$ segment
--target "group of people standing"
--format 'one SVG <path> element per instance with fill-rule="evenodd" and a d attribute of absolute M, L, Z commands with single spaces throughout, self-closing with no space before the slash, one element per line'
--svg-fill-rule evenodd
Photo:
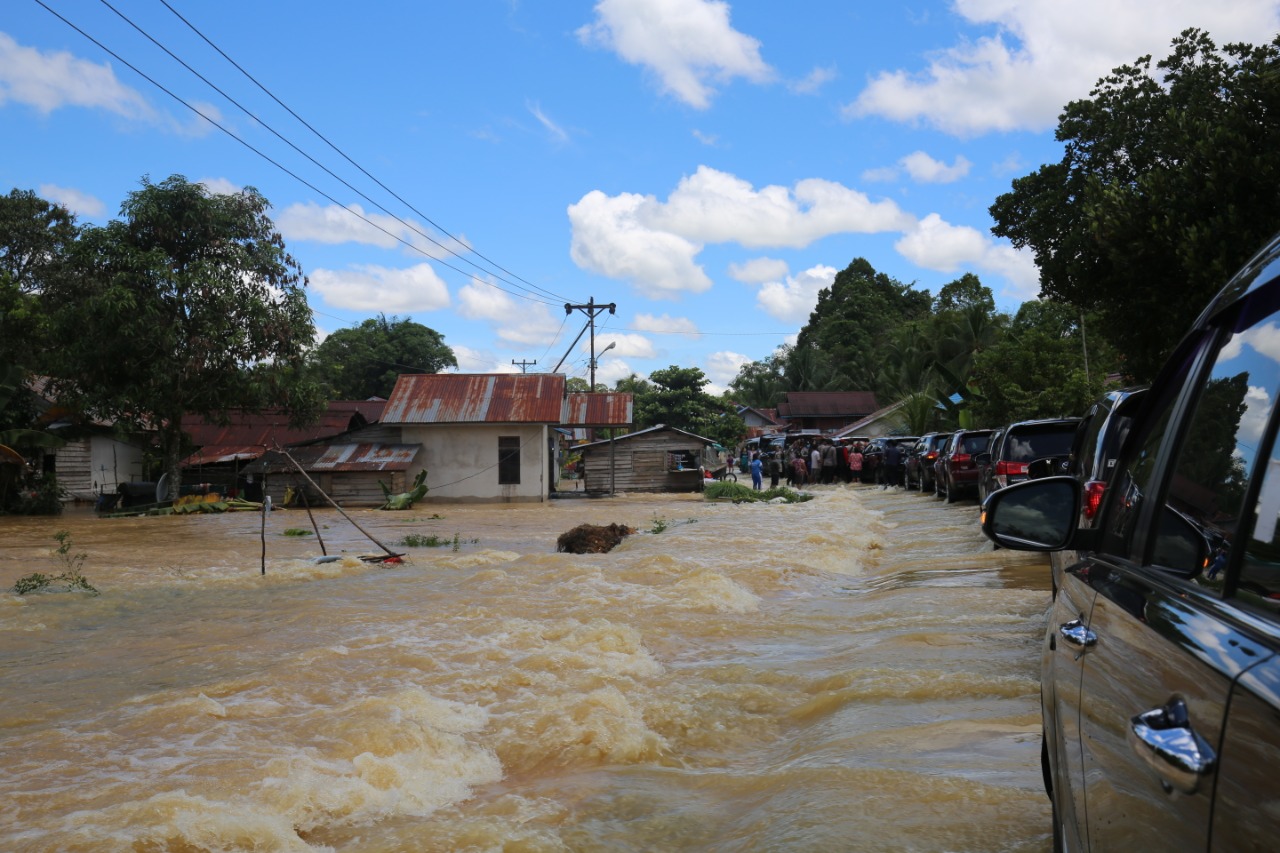
<path fill-rule="evenodd" d="M 744 453 L 744 466 L 752 475 L 753 489 L 763 489 L 763 474 L 769 473 L 772 488 L 777 486 L 784 475 L 789 486 L 800 487 L 808 485 L 861 482 L 870 482 L 871 471 L 864 461 L 865 442 L 857 441 L 847 444 L 840 444 L 827 440 L 795 441 L 785 448 Z"/>

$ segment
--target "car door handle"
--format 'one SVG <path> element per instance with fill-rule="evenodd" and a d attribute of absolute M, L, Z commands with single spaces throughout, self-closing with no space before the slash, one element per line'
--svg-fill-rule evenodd
<path fill-rule="evenodd" d="M 1060 625 L 1059 632 L 1066 641 L 1078 647 L 1085 648 L 1091 647 L 1097 643 L 1097 635 L 1086 627 L 1081 620 L 1076 619 Z"/>
<path fill-rule="evenodd" d="M 1166 705 L 1133 717 L 1130 722 L 1129 740 L 1132 748 L 1158 776 L 1166 790 L 1175 789 L 1185 794 L 1195 794 L 1201 780 L 1214 770 L 1217 755 L 1207 742 L 1192 729 L 1185 704 L 1181 699 L 1172 699 Z"/>

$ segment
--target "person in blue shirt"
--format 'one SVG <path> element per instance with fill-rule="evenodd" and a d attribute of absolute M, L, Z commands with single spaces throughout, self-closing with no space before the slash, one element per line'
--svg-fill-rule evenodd
<path fill-rule="evenodd" d="M 758 453 L 753 455 L 750 464 L 750 471 L 752 479 L 753 488 L 756 490 L 762 490 L 762 476 L 763 464 Z"/>

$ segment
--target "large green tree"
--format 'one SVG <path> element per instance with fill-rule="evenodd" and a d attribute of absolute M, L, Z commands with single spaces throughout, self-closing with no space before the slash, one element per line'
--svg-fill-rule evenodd
<path fill-rule="evenodd" d="M 899 326 L 929 316 L 931 302 L 928 292 L 918 290 L 875 270 L 867 260 L 858 257 L 837 274 L 831 286 L 820 291 L 817 302 L 787 359 L 788 390 L 870 390 L 881 394 L 886 390 L 877 387 L 881 364 L 881 350 Z"/>
<path fill-rule="evenodd" d="M 1225 280 L 1276 231 L 1280 210 L 1280 38 L 1261 46 L 1230 44 L 1219 50 L 1207 34 L 1192 28 L 1174 39 L 1172 53 L 1153 67 L 1150 55 L 1117 69 L 1099 82 L 1088 98 L 1068 104 L 1060 118 L 1056 137 L 1066 144 L 1063 159 L 1020 179 L 991 206 L 995 234 L 1033 251 L 1041 276 L 1041 296 L 1098 313 L 1101 331 L 1125 354 L 1127 373 L 1142 382 L 1151 378 L 1173 346 Z"/>
<path fill-rule="evenodd" d="M 57 392 L 82 409 L 157 429 L 172 497 L 177 494 L 185 415 L 196 414 L 217 420 L 226 419 L 230 411 L 281 407 L 298 423 L 314 417 L 323 403 L 316 386 L 303 378 L 303 357 L 315 334 L 305 292 L 305 278 L 267 214 L 268 201 L 251 187 L 233 194 L 216 194 L 176 174 L 157 185 L 147 180 L 122 203 L 121 218 L 99 228 L 86 229 L 75 247 L 76 275 L 62 277 L 42 291 L 59 345 L 51 361 Z"/>
<path fill-rule="evenodd" d="M 685 430 L 717 441 L 726 446 L 736 445 L 747 433 L 746 423 L 722 400 L 718 400 L 704 390 L 709 380 L 699 368 L 684 368 L 673 366 L 653 372 L 647 381 L 631 381 L 624 388 L 622 382 L 618 383 L 619 390 L 628 390 L 635 394 L 634 405 L 634 419 L 636 428 L 641 429 L 663 424 Z"/>
<path fill-rule="evenodd" d="M 46 347 L 47 333 L 45 317 L 37 297 L 45 286 L 68 274 L 71 254 L 80 231 L 73 215 L 65 208 L 41 198 L 31 191 L 15 189 L 0 198 L 0 363 L 21 365 L 29 370 L 42 371 L 41 358 Z"/>
<path fill-rule="evenodd" d="M 435 373 L 446 367 L 457 367 L 456 357 L 439 332 L 409 319 L 389 318 L 381 314 L 376 318 L 367 319 L 358 326 L 331 333 L 316 349 L 311 360 L 315 378 L 324 385 L 330 397 L 341 399 L 363 399 L 371 397 L 389 397 L 399 374 Z"/>
<path fill-rule="evenodd" d="M 1082 413 L 1104 388 L 1107 374 L 1116 364 L 1114 351 L 1104 344 L 1088 340 L 1079 315 L 1070 306 L 1042 300 L 1023 303 L 1001 340 L 975 355 L 972 379 L 979 394 L 972 402 L 973 427 L 996 426 L 1023 419 L 1073 416 Z"/>

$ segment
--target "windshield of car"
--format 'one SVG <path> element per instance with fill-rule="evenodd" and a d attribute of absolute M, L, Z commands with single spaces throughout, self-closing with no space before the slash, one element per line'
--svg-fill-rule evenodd
<path fill-rule="evenodd" d="M 1011 430 L 1006 439 L 1004 456 L 1007 460 L 1015 462 L 1029 462 L 1042 457 L 1051 456 L 1065 456 L 1070 450 L 1074 436 L 1074 425 L 1056 426 L 1051 427 Z"/>

